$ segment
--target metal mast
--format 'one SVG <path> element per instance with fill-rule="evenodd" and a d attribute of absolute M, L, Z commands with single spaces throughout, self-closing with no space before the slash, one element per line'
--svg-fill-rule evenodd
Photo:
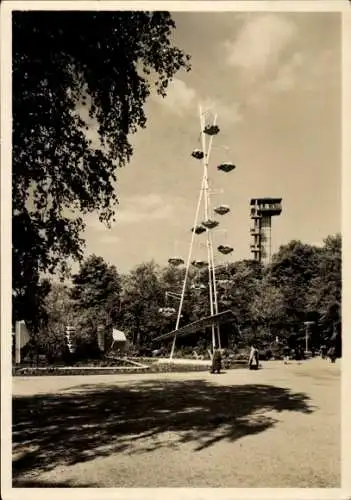
<path fill-rule="evenodd" d="M 175 331 L 179 330 L 179 327 L 190 267 L 193 264 L 191 259 L 196 235 L 206 232 L 207 259 L 208 277 L 208 285 L 210 308 L 210 312 L 211 316 L 218 314 L 218 304 L 214 252 L 212 234 L 211 230 L 218 226 L 219 222 L 211 218 L 210 188 L 208 170 L 211 151 L 212 149 L 213 137 L 218 134 L 219 128 L 216 123 L 218 115 L 214 115 L 212 123 L 206 125 L 206 114 L 199 105 L 199 107 L 201 142 L 202 150 L 194 150 L 192 156 L 197 159 L 202 160 L 203 166 L 203 172 L 200 191 L 197 204 L 188 257 L 186 262 L 185 275 L 181 293 L 179 296 L 179 305 L 176 322 Z M 218 324 L 212 323 L 212 351 L 217 347 L 221 348 L 220 332 Z M 236 167 L 231 163 L 228 162 L 218 165 L 217 170 L 228 173 Z M 225 205 L 221 205 L 213 210 L 217 215 L 224 215 L 230 211 L 229 207 Z M 218 250 L 225 255 L 231 253 L 233 248 L 227 246 L 219 245 Z M 173 359 L 176 341 L 176 334 L 174 334 L 170 356 L 170 360 Z M 185 262 L 178 258 L 169 259 L 170 264 L 178 265 Z M 203 202 L 203 214 L 204 220 L 200 223 L 200 210 Z"/>

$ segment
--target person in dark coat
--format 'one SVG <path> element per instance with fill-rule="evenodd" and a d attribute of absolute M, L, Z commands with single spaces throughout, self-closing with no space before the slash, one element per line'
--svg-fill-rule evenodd
<path fill-rule="evenodd" d="M 328 356 L 331 362 L 331 363 L 335 363 L 337 355 L 336 357 L 336 349 L 333 345 L 328 351 Z"/>
<path fill-rule="evenodd" d="M 221 370 L 222 366 L 222 357 L 221 352 L 219 349 L 215 349 L 213 353 L 212 361 L 211 372 L 212 374 L 217 373 L 219 374 Z"/>
<path fill-rule="evenodd" d="M 301 359 L 301 351 L 299 346 L 295 346 L 294 352 L 295 358 L 295 360 L 300 361 Z"/>

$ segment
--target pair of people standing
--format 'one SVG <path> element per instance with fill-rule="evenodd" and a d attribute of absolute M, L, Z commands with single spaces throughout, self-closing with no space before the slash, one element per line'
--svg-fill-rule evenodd
<path fill-rule="evenodd" d="M 220 373 L 220 372 L 222 365 L 222 357 L 221 350 L 219 349 L 215 349 L 212 358 L 211 373 Z M 257 348 L 255 344 L 252 344 L 251 347 L 249 359 L 249 369 L 258 369 L 259 367 L 259 353 Z"/>

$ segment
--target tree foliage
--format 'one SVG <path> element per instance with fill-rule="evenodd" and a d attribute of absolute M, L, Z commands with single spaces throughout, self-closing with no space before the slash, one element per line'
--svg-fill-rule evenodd
<path fill-rule="evenodd" d="M 153 261 L 139 265 L 124 277 L 122 286 L 123 288 L 121 299 L 121 320 L 120 324 L 126 331 L 130 339 L 134 344 L 141 345 L 149 344 L 152 337 L 158 334 L 162 325 L 162 317 L 158 311 L 164 299 L 164 293 L 159 278 L 159 269 Z"/>
<path fill-rule="evenodd" d="M 107 264 L 102 257 L 91 255 L 80 266 L 79 272 L 72 277 L 73 286 L 71 290 L 71 297 L 76 315 L 76 324 L 81 333 L 81 337 L 95 341 L 96 337 L 97 326 L 101 323 L 107 330 L 118 323 L 120 307 L 120 291 L 121 287 L 119 275 L 115 267 Z"/>
<path fill-rule="evenodd" d="M 21 288 L 14 291 L 12 311 L 12 320 L 13 324 L 19 319 L 26 318 L 27 325 L 34 334 L 36 334 L 41 326 L 46 324 L 48 317 L 48 312 L 45 306 L 45 299 L 50 292 L 52 286 L 50 280 L 46 279 L 40 280 L 38 275 L 27 283 L 26 288 Z"/>
<path fill-rule="evenodd" d="M 289 244 L 282 246 L 277 253 L 273 256 L 272 263 L 267 270 L 268 285 L 272 284 L 281 291 L 284 303 L 284 309 L 285 323 L 292 328 L 296 328 L 296 324 L 303 322 L 306 318 L 308 296 L 310 292 L 310 287 L 313 279 L 318 276 L 321 252 L 321 248 L 303 243 L 299 241 L 293 240 Z"/>
<path fill-rule="evenodd" d="M 293 344 L 297 342 L 304 344 L 304 321 L 313 319 L 314 325 L 309 327 L 309 346 L 317 348 L 323 343 L 337 346 L 340 353 L 341 345 L 341 236 L 329 236 L 321 248 L 294 241 L 281 247 L 274 257 L 271 265 L 264 267 L 252 261 L 239 261 L 218 267 L 216 275 L 219 311 L 231 309 L 237 318 L 237 324 L 221 327 L 222 346 L 233 346 L 239 342 L 246 344 L 254 338 L 259 345 L 273 344 L 276 336 Z M 77 337 L 96 338 L 96 328 L 99 323 L 105 324 L 107 329 L 113 326 L 125 331 L 130 342 L 139 347 L 149 349 L 156 347 L 152 338 L 175 329 L 179 300 L 166 298 L 166 292 L 181 293 L 185 269 L 169 266 L 162 268 L 152 261 L 141 264 L 127 274 L 120 276 L 114 266 L 109 266 L 101 257 L 91 256 L 81 266 L 80 270 L 73 278 L 72 290 L 53 283 L 44 312 L 49 319 L 46 340 L 48 346 L 55 340 L 62 343 L 64 327 L 69 319 L 77 328 Z M 209 290 L 205 285 L 208 277 L 206 269 L 200 272 L 191 267 L 185 295 L 180 326 L 209 315 Z M 210 332 L 199 332 L 176 342 L 178 348 L 191 350 L 196 346 L 206 351 L 211 342 Z M 160 314 L 160 307 L 174 307 L 176 313 L 167 317 Z"/>
<path fill-rule="evenodd" d="M 285 310 L 284 295 L 282 289 L 278 286 L 274 286 L 269 276 L 264 276 L 260 282 L 257 285 L 254 296 L 250 302 L 251 316 L 251 321 L 255 327 L 261 327 L 261 332 L 269 338 L 276 333 L 280 333 L 284 330 Z"/>
<path fill-rule="evenodd" d="M 334 236 L 330 236 L 325 240 L 320 257 L 318 273 L 311 282 L 308 299 L 308 309 L 313 312 L 317 313 L 320 326 L 324 334 L 329 335 L 336 331 L 340 333 L 341 329 L 341 294 L 342 290 L 341 271 L 341 234 Z"/>
<path fill-rule="evenodd" d="M 117 178 L 116 169 L 127 164 L 134 152 L 128 136 L 147 124 L 143 107 L 153 87 L 160 95 L 165 95 L 169 81 L 182 68 L 189 69 L 188 56 L 170 42 L 175 25 L 169 13 L 163 12 L 13 11 L 13 54 L 13 147 L 12 170 L 13 228 L 13 288 L 16 292 L 14 298 L 20 294 L 29 297 L 42 272 L 67 271 L 68 258 L 81 259 L 83 247 L 82 231 L 84 227 L 83 215 L 93 212 L 98 213 L 100 220 L 108 224 L 113 216 L 117 201 L 115 186 Z M 87 133 L 91 123 L 97 125 L 98 139 L 93 142 Z"/>
<path fill-rule="evenodd" d="M 37 346 L 38 350 L 45 353 L 50 360 L 60 359 L 65 353 L 65 331 L 67 324 L 75 324 L 75 317 L 69 287 L 61 283 L 52 283 L 50 291 L 46 296 L 43 302 L 43 307 L 46 313 L 46 321 L 39 330 Z"/>

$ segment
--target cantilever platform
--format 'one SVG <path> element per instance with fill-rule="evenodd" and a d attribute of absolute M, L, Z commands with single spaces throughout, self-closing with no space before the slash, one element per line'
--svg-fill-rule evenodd
<path fill-rule="evenodd" d="M 218 325 L 235 321 L 236 317 L 231 310 L 227 310 L 211 316 L 206 317 L 191 323 L 185 326 L 153 339 L 153 342 L 169 339 L 173 338 L 175 336 L 179 337 L 189 335 L 194 333 L 205 328 L 212 327 L 212 325 Z"/>

